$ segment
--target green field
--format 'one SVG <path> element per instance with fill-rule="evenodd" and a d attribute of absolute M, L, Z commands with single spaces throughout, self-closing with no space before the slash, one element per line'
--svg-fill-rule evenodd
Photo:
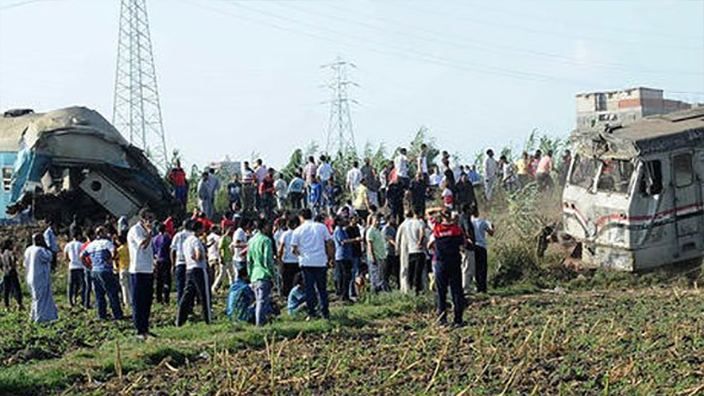
<path fill-rule="evenodd" d="M 688 272 L 687 276 L 662 272 L 640 275 L 604 273 L 600 272 L 579 276 L 550 291 L 541 291 L 529 281 L 495 291 L 488 296 L 474 297 L 467 312 L 468 326 L 454 331 L 434 325 L 432 296 L 410 297 L 397 294 L 367 297 L 363 303 L 350 306 L 335 305 L 331 321 L 306 322 L 285 317 L 262 329 L 228 323 L 222 313 L 222 297 L 217 304 L 218 320 L 211 326 L 195 322 L 178 329 L 172 326 L 174 308 L 156 306 L 154 329 L 159 336 L 142 343 L 133 338 L 130 322 L 96 322 L 94 311 L 68 310 L 59 296 L 61 319 L 49 328 L 29 325 L 24 313 L 0 315 L 0 394 L 75 393 L 111 394 L 119 392 L 222 394 L 270 394 L 274 393 L 381 394 L 695 394 L 704 389 L 704 321 L 701 292 L 695 286 L 700 274 Z"/>

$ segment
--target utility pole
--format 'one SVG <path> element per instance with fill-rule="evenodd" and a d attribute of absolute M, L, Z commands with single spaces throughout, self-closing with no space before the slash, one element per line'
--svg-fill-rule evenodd
<path fill-rule="evenodd" d="M 359 86 L 349 79 L 349 69 L 357 67 L 352 63 L 345 61 L 338 57 L 335 62 L 320 67 L 329 70 L 331 74 L 329 83 L 323 86 L 330 90 L 331 96 L 330 100 L 324 103 L 330 106 L 329 122 L 328 123 L 325 149 L 328 154 L 335 153 L 344 155 L 348 150 L 352 150 L 356 155 L 356 149 L 353 126 L 350 108 L 350 103 L 357 104 L 358 102 L 349 97 L 349 86 Z"/>
<path fill-rule="evenodd" d="M 113 124 L 131 143 L 144 151 L 149 159 L 162 171 L 166 172 L 170 164 L 167 150 L 160 105 L 155 67 L 146 6 L 146 0 L 122 0 L 120 19 L 113 113 Z"/>

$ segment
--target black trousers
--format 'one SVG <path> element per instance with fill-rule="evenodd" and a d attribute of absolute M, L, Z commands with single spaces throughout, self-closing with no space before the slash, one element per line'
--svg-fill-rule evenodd
<path fill-rule="evenodd" d="M 156 299 L 158 303 L 168 304 L 171 286 L 172 279 L 171 278 L 171 267 L 170 262 L 166 261 L 165 262 L 157 261 L 155 270 L 156 278 Z"/>
<path fill-rule="evenodd" d="M 3 288 L 4 301 L 5 307 L 9 309 L 10 296 L 12 295 L 15 299 L 19 307 L 22 308 L 22 295 L 17 271 L 14 269 L 3 275 L 3 279 L 4 289 Z"/>
<path fill-rule="evenodd" d="M 488 262 L 488 256 L 487 251 L 485 248 L 478 246 L 474 246 L 475 260 L 475 278 L 478 292 L 483 293 L 487 293 L 487 284 Z"/>
<path fill-rule="evenodd" d="M 385 271 L 383 271 L 383 279 L 385 284 L 390 286 L 391 282 L 390 281 L 392 277 L 396 280 L 397 288 L 400 284 L 400 275 L 399 277 L 400 269 L 400 265 L 399 256 L 395 255 L 388 255 L 386 261 Z"/>
<path fill-rule="evenodd" d="M 153 300 L 154 290 L 154 275 L 150 273 L 132 273 L 130 276 L 130 283 L 132 299 L 132 315 L 134 325 L 138 334 L 147 334 L 149 329 L 149 321 Z"/>
<path fill-rule="evenodd" d="M 337 296 L 343 300 L 350 300 L 350 284 L 352 280 L 352 260 L 335 260 L 335 269 L 334 273 L 336 292 Z"/>
<path fill-rule="evenodd" d="M 409 256 L 409 269 L 408 273 L 410 285 L 415 289 L 416 294 L 422 293 L 423 289 L 423 273 L 426 266 L 426 257 L 424 253 L 410 253 Z"/>
<path fill-rule="evenodd" d="M 457 324 L 462 323 L 462 319 L 465 303 L 462 285 L 461 260 L 459 256 L 454 260 L 448 260 L 442 263 L 435 263 L 433 269 L 435 277 L 436 291 L 436 310 L 439 323 L 447 323 L 447 292 L 449 287 L 451 293 L 454 312 L 453 322 Z"/>
<path fill-rule="evenodd" d="M 186 283 L 186 265 L 177 265 L 174 270 L 174 274 L 176 287 L 176 294 L 177 304 L 179 304 L 181 299 L 182 298 Z"/>
<path fill-rule="evenodd" d="M 211 321 L 210 302 L 210 287 L 207 273 L 207 269 L 195 268 L 186 270 L 186 285 L 183 296 L 179 302 L 176 325 L 180 326 L 184 324 L 188 316 L 192 311 L 196 295 L 198 295 L 202 307 L 203 319 L 208 325 Z"/>
<path fill-rule="evenodd" d="M 81 298 L 81 304 L 85 307 L 85 298 L 86 298 L 84 290 L 86 286 L 85 279 L 85 269 L 71 269 L 69 273 L 68 297 L 69 303 L 72 307 L 76 304 L 76 300 L 79 295 Z"/>
<path fill-rule="evenodd" d="M 280 269 L 282 280 L 282 286 L 281 293 L 283 298 L 287 300 L 288 296 L 290 292 L 294 286 L 293 283 L 295 275 L 300 272 L 300 268 L 298 263 L 281 263 Z"/>

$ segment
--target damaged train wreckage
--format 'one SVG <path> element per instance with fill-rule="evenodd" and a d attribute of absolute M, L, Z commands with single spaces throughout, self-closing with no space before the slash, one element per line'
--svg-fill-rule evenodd
<path fill-rule="evenodd" d="M 66 225 L 75 215 L 81 219 L 104 220 L 106 215 L 133 217 L 143 207 L 148 207 L 161 215 L 167 214 L 177 205 L 167 184 L 154 166 L 140 149 L 132 145 L 104 118 L 98 112 L 82 107 L 72 107 L 45 113 L 35 113 L 30 110 L 7 112 L 0 120 L 0 145 L 6 152 L 16 145 L 16 155 L 6 211 L 10 216 L 28 212 L 36 219 L 50 219 Z"/>
<path fill-rule="evenodd" d="M 563 215 L 564 231 L 580 243 L 575 253 L 581 254 L 582 263 L 587 266 L 598 266 L 628 271 L 636 271 L 703 257 L 704 250 L 704 106 L 668 114 L 647 117 L 628 125 L 576 131 L 570 137 L 574 154 L 563 196 Z"/>

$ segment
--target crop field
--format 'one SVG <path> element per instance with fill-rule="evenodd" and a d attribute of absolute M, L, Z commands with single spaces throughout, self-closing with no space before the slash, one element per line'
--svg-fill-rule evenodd
<path fill-rule="evenodd" d="M 526 283 L 472 298 L 465 328 L 451 330 L 434 324 L 432 296 L 409 297 L 396 294 L 367 297 L 362 304 L 335 307 L 331 322 L 284 318 L 262 329 L 228 323 L 221 313 L 215 324 L 192 323 L 180 328 L 172 327 L 173 307 L 156 307 L 155 332 L 160 336 L 141 343 L 132 337 L 130 322 L 97 322 L 93 313 L 61 307 L 61 320 L 51 327 L 31 327 L 23 313 L 0 316 L 0 394 L 69 393 L 115 394 L 119 393 L 270 394 L 312 393 L 347 394 L 641 394 L 696 394 L 704 389 L 704 321 L 701 291 L 685 276 L 660 273 L 642 275 L 597 273 L 580 276 L 555 289 L 541 291 Z"/>

